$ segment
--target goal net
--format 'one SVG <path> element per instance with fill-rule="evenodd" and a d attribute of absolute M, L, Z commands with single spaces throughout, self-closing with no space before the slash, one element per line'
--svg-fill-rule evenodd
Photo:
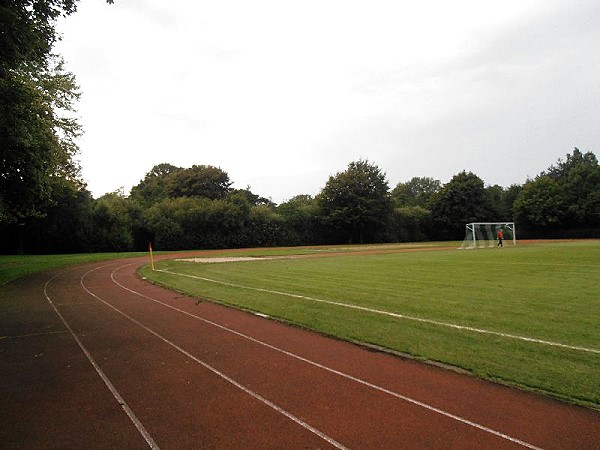
<path fill-rule="evenodd" d="M 500 246 L 498 236 L 499 232 L 502 232 L 502 245 L 508 245 L 512 246 L 516 245 L 516 239 L 515 226 L 514 222 L 481 222 L 477 223 L 470 223 L 466 224 L 465 237 L 460 248 L 467 249 L 491 247 Z"/>

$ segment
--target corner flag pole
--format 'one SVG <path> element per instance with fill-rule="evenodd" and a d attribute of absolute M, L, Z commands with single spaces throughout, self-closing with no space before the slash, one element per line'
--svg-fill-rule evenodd
<path fill-rule="evenodd" d="M 154 265 L 154 260 L 153 255 L 152 244 L 150 241 L 149 246 L 149 250 L 151 263 L 151 267 L 153 271 L 155 270 Z"/>

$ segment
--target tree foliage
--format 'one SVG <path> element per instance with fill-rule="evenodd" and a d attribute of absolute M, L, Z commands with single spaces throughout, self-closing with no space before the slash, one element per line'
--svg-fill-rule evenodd
<path fill-rule="evenodd" d="M 407 182 L 398 183 L 391 193 L 392 198 L 396 207 L 409 207 L 418 206 L 425 208 L 433 195 L 441 189 L 441 182 L 430 177 L 414 177 Z"/>
<path fill-rule="evenodd" d="M 6 71 L 18 69 L 25 65 L 34 65 L 40 67 L 44 67 L 54 45 L 58 38 L 55 28 L 55 22 L 59 17 L 69 15 L 76 10 L 76 0 L 6 0 L 0 7 L 0 62 L 0 76 L 4 76 Z"/>
<path fill-rule="evenodd" d="M 228 174 L 211 166 L 193 166 L 190 170 L 164 163 L 153 167 L 127 197 L 122 190 L 94 199 L 81 183 L 66 177 L 53 177 L 49 187 L 54 199 L 41 208 L 39 215 L 20 228 L 13 224 L 0 224 L 0 233 L 10 238 L 0 241 L 0 250 L 13 251 L 20 242 L 20 236 L 25 234 L 24 249 L 29 252 L 53 252 L 145 250 L 151 241 L 155 249 L 168 250 L 314 244 L 352 242 L 418 241 L 433 239 L 463 239 L 465 222 L 510 220 L 513 213 L 518 229 L 530 236 L 565 235 L 563 231 L 587 228 L 585 236 L 598 236 L 600 230 L 598 220 L 600 189 L 600 172 L 594 155 L 576 155 L 566 159 L 570 163 L 557 166 L 520 186 L 485 186 L 483 180 L 471 172 L 460 172 L 434 192 L 424 206 L 393 206 L 383 171 L 367 161 L 351 162 L 345 171 L 332 175 L 318 196 L 299 195 L 277 206 L 271 201 L 255 194 L 249 189 L 232 189 Z M 403 201 L 411 203 L 418 195 Z M 412 183 L 398 183 L 405 188 Z"/>
<path fill-rule="evenodd" d="M 129 203 L 121 190 L 116 192 L 108 193 L 99 198 L 93 205 L 93 217 L 96 227 L 96 231 L 92 237 L 90 244 L 98 251 L 110 251 L 115 248 L 125 251 L 129 251 L 133 250 L 132 220 Z"/>
<path fill-rule="evenodd" d="M 377 233 L 384 229 L 392 209 L 391 201 L 388 190 L 388 184 L 384 174 L 379 167 L 364 160 L 349 163 L 347 170 L 330 177 L 317 199 L 322 220 L 336 231 L 337 236 L 349 242 L 360 243 L 377 239 Z"/>
<path fill-rule="evenodd" d="M 594 227 L 600 225 L 600 167 L 596 157 L 592 152 L 583 153 L 576 147 L 571 154 L 567 154 L 565 160 L 559 159 L 556 165 L 552 165 L 533 180 L 527 181 L 520 192 L 514 203 L 514 209 L 518 220 L 531 229 L 566 229 Z"/>
<path fill-rule="evenodd" d="M 515 203 L 515 210 L 519 222 L 529 228 L 549 228 L 554 229 L 560 226 L 563 220 L 566 204 L 562 189 L 556 180 L 548 176 L 540 176 L 535 180 L 526 182 Z"/>
<path fill-rule="evenodd" d="M 463 237 L 465 223 L 487 220 L 489 215 L 488 206 L 483 180 L 471 172 L 463 171 L 456 175 L 431 198 L 431 211 L 440 237 L 444 239 L 458 239 Z"/>
<path fill-rule="evenodd" d="M 144 206 L 149 206 L 168 197 L 167 192 L 168 177 L 183 169 L 167 163 L 161 163 L 153 167 L 137 185 L 132 187 L 130 196 Z"/>
<path fill-rule="evenodd" d="M 53 0 L 23 1 L 13 0 L 0 5 L 0 121 L 0 223 L 20 223 L 27 219 L 38 217 L 52 201 L 53 178 L 62 177 L 73 179 L 78 176 L 78 166 L 72 159 L 78 150 L 74 140 L 80 135 L 80 127 L 72 115 L 73 105 L 79 96 L 73 75 L 65 71 L 62 60 L 50 52 L 56 40 L 55 21 L 58 17 L 70 14 L 75 10 L 75 2 L 67 0 Z"/>
<path fill-rule="evenodd" d="M 205 165 L 194 165 L 190 168 L 186 169 L 177 170 L 167 176 L 166 183 L 166 195 L 171 198 L 184 197 L 201 197 L 214 200 L 223 198 L 228 194 L 231 182 L 227 173 L 221 169 L 213 166 Z"/>
<path fill-rule="evenodd" d="M 207 165 L 194 165 L 190 168 L 177 167 L 167 163 L 163 163 L 153 167 L 138 184 L 131 189 L 131 196 L 147 207 L 168 198 L 191 197 L 200 197 L 214 200 L 225 198 L 230 192 L 231 182 L 227 173 L 219 168 Z"/>
<path fill-rule="evenodd" d="M 72 75 L 64 71 L 61 61 L 53 60 L 56 64 L 46 69 L 40 69 L 33 73 L 22 70 L 13 70 L 0 77 L 0 221 L 9 222 L 17 222 L 40 214 L 45 205 L 52 201 L 52 178 L 61 177 L 76 179 L 79 174 L 79 168 L 73 159 L 78 150 L 75 140 L 80 134 L 80 127 L 75 119 L 68 115 L 79 95 Z"/>
<path fill-rule="evenodd" d="M 405 206 L 403 207 L 395 208 L 393 213 L 392 230 L 394 240 L 400 242 L 413 242 L 424 241 L 430 239 L 432 235 L 432 214 L 430 210 L 420 206 Z"/>
<path fill-rule="evenodd" d="M 318 215 L 318 207 L 316 199 L 309 195 L 298 195 L 278 206 L 277 211 L 286 223 L 287 231 L 287 239 L 290 244 L 295 245 L 307 245 L 321 242 L 320 223 Z"/>

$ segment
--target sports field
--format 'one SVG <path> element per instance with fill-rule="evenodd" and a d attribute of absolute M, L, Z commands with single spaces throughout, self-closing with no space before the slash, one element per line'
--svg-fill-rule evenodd
<path fill-rule="evenodd" d="M 499 319 L 518 305 L 510 288 L 504 297 L 495 297 L 474 281 L 467 290 L 456 283 L 468 282 L 452 272 L 465 263 L 473 268 L 489 261 L 493 254 L 507 262 L 510 253 L 539 251 L 536 246 L 462 253 L 454 247 L 416 246 L 363 247 L 189 252 L 156 256 L 156 269 L 154 276 L 190 280 L 189 290 L 207 290 L 203 295 L 266 311 L 254 314 L 177 293 L 140 279 L 138 269 L 149 262 L 148 255 L 71 265 L 14 279 L 0 287 L 0 415 L 3 419 L 0 436 L 4 448 L 35 449 L 178 448 L 312 448 L 361 449 L 404 448 L 597 449 L 600 435 L 597 395 L 597 352 L 592 332 L 597 332 L 594 321 L 587 334 L 573 325 L 573 334 L 550 320 L 533 320 L 524 328 L 520 320 Z M 552 393 L 595 408 L 580 407 L 471 376 L 323 336 L 324 332 L 452 363 L 489 377 L 509 366 L 520 376 L 549 380 L 548 366 L 568 367 L 551 382 L 585 395 Z M 261 317 L 267 314 L 325 331 L 317 333 Z M 458 291 L 476 291 L 468 316 L 454 311 L 467 308 Z M 589 300 L 587 314 L 561 313 L 580 324 L 593 315 Z M 582 247 L 579 260 L 559 264 L 576 265 L 598 253 Z M 208 258 L 217 264 L 173 262 L 178 258 Z M 517 360 L 531 369 L 518 371 Z M 491 301 L 511 303 L 501 309 Z M 421 267 L 420 286 L 413 281 Z M 230 260 L 244 255 L 251 260 Z"/>
<path fill-rule="evenodd" d="M 583 405 L 600 409 L 600 241 L 525 243 L 501 249 L 458 250 L 456 244 L 394 245 L 258 250 L 227 252 L 227 256 L 255 257 L 249 260 L 230 260 L 209 264 L 204 261 L 167 260 L 156 262 L 154 272 L 148 265 L 141 270 L 142 275 L 160 284 L 194 296 L 246 309 L 346 340 L 360 342 L 463 369 L 480 377 L 526 388 Z"/>

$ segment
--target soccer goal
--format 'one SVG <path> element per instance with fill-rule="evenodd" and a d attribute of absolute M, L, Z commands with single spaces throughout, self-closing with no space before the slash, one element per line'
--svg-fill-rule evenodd
<path fill-rule="evenodd" d="M 516 245 L 516 231 L 514 222 L 478 222 L 466 224 L 465 237 L 460 248 L 463 249 L 494 247 L 499 245 L 498 237 L 499 231 L 502 231 L 503 239 L 503 245 Z"/>

